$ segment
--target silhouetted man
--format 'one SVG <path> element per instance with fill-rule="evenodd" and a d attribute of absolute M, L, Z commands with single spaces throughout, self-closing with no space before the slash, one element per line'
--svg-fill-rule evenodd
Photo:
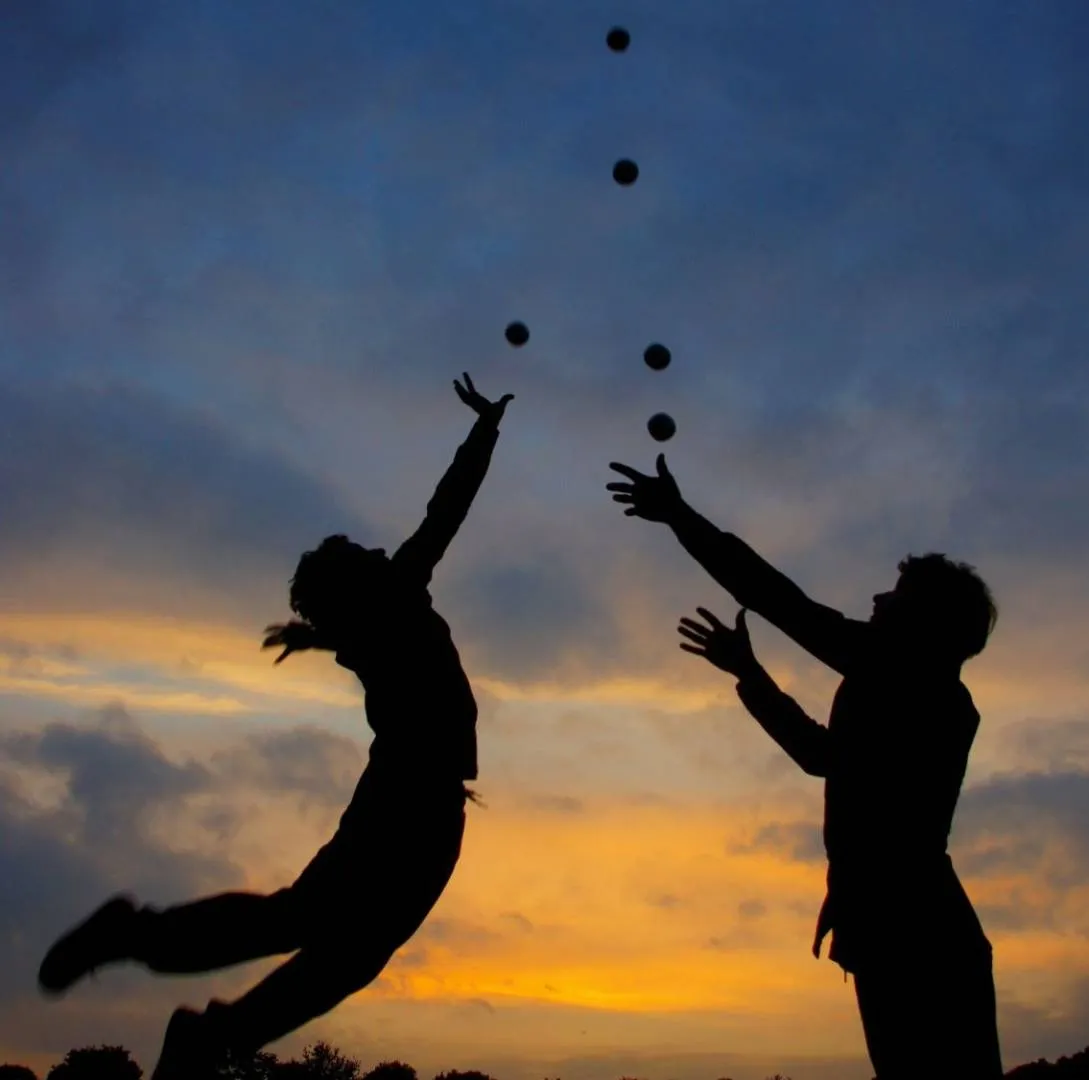
<path fill-rule="evenodd" d="M 62 939 L 47 954 L 38 975 L 43 991 L 60 994 L 92 969 L 130 959 L 161 973 L 203 973 L 270 955 L 297 953 L 233 1004 L 212 1002 L 203 1014 L 184 1007 L 173 1013 L 153 1080 L 203 1080 L 226 1051 L 254 1052 L 328 1011 L 377 977 L 395 952 L 415 933 L 443 892 L 459 858 L 465 822 L 466 782 L 477 778 L 476 703 L 446 622 L 433 608 L 428 589 L 434 569 L 465 518 L 487 472 L 509 394 L 493 404 L 477 393 L 467 373 L 454 389 L 479 417 L 429 502 L 424 523 L 391 557 L 334 535 L 301 558 L 290 586 L 291 607 L 301 619 L 268 627 L 263 647 L 283 647 L 276 664 L 292 652 L 315 647 L 335 651 L 337 663 L 356 673 L 366 690 L 366 717 L 375 734 L 367 766 L 335 834 L 291 886 L 269 895 L 232 892 L 161 910 L 136 906 L 131 897 L 115 897 Z"/>
<path fill-rule="evenodd" d="M 687 505 L 660 454 L 655 477 L 615 463 L 610 466 L 631 481 L 606 485 L 628 514 L 669 525 L 682 545 L 743 608 L 733 631 L 701 607 L 705 624 L 685 618 L 678 630 L 695 645 L 681 645 L 738 677 L 737 694 L 754 717 L 807 774 L 825 778 L 824 840 L 829 862 L 827 890 L 812 951 L 819 957 L 823 938 L 832 931 L 831 958 L 852 974 L 869 1052 L 879 1080 L 928 1077 L 998 1080 L 1002 1077 L 990 945 L 947 853 L 947 842 L 979 716 L 960 677 L 962 664 L 984 648 L 997 616 L 989 590 L 970 568 L 934 554 L 902 561 L 896 589 L 876 596 L 870 621 L 856 621 L 815 602 L 734 535 L 719 530 Z M 752 655 L 743 609 L 754 610 L 843 677 L 826 727 L 809 718 L 794 700 L 781 691 Z"/>

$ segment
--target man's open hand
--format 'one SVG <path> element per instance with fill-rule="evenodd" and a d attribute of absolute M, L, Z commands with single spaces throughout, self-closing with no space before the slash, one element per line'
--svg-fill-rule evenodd
<path fill-rule="evenodd" d="M 742 608 L 738 613 L 734 630 L 728 628 L 711 612 L 703 608 L 697 608 L 697 612 L 706 621 L 706 626 L 695 620 L 682 617 L 678 632 L 695 644 L 680 643 L 681 649 L 703 657 L 721 670 L 739 677 L 759 669 L 760 665 L 753 652 L 746 622 L 746 609 Z"/>
<path fill-rule="evenodd" d="M 464 385 L 458 380 L 454 379 L 454 386 L 459 398 L 479 415 L 492 420 L 497 424 L 502 418 L 509 401 L 513 400 L 514 394 L 506 394 L 494 403 L 490 401 L 477 392 L 468 373 L 463 373 Z"/>
<path fill-rule="evenodd" d="M 683 507 L 684 503 L 677 484 L 666 465 L 664 454 L 659 454 L 656 463 L 657 476 L 645 475 L 630 467 L 619 463 L 610 463 L 610 468 L 629 478 L 630 483 L 615 482 L 606 485 L 607 490 L 614 492 L 613 501 L 630 505 L 625 511 L 626 516 L 638 516 L 650 521 L 669 523 Z"/>

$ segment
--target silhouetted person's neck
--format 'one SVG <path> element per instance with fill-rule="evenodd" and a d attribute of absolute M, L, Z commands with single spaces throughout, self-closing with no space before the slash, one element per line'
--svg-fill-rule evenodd
<path fill-rule="evenodd" d="M 918 635 L 900 635 L 887 630 L 878 634 L 876 656 L 884 665 L 910 673 L 916 673 L 920 678 L 960 680 L 964 661 L 951 656 L 937 645 L 932 645 L 925 640 L 920 641 Z"/>

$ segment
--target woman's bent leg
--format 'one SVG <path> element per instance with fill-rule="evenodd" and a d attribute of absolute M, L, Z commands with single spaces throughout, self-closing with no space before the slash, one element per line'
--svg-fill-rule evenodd
<path fill-rule="evenodd" d="M 207 972 L 268 956 L 292 952 L 300 947 L 299 913 L 291 889 L 284 889 L 269 895 L 243 892 L 230 892 L 159 910 L 144 908 L 138 911 L 132 958 L 158 973 L 187 974 Z"/>

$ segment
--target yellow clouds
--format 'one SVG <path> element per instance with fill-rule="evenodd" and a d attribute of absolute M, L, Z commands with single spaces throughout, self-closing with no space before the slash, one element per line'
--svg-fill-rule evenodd
<path fill-rule="evenodd" d="M 663 708 L 675 713 L 699 712 L 724 700 L 722 680 L 715 680 L 720 685 L 679 685 L 660 679 L 631 677 L 606 679 L 594 682 L 564 684 L 560 682 L 514 683 L 485 677 L 474 680 L 475 685 L 501 702 L 525 702 L 550 705 L 620 705 Z"/>
<path fill-rule="evenodd" d="M 96 706 L 120 699 L 139 710 L 212 715 L 242 715 L 288 701 L 358 709 L 359 700 L 336 669 L 333 680 L 309 657 L 292 657 L 292 666 L 272 667 L 273 654 L 260 651 L 257 634 L 249 635 L 227 625 L 123 614 L 22 615 L 6 613 L 0 616 L 0 639 L 16 642 L 19 647 L 0 657 L 0 691 L 61 700 L 80 706 Z"/>
<path fill-rule="evenodd" d="M 768 852 L 730 853 L 735 841 L 747 834 L 747 820 L 703 807 L 653 807 L 615 801 L 567 813 L 548 813 L 501 800 L 487 810 L 472 808 L 462 865 L 434 917 L 449 933 L 423 933 L 418 943 L 426 952 L 417 966 L 409 959 L 394 966 L 398 992 L 418 997 L 515 998 L 559 1004 L 642 1012 L 704 1010 L 765 1011 L 818 976 L 805 953 L 812 921 L 821 897 L 822 868 L 794 863 Z"/>

